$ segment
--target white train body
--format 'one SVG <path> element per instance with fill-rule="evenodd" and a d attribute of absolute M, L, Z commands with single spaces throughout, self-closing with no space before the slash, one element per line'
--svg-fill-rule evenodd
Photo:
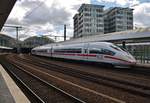
<path fill-rule="evenodd" d="M 12 53 L 13 52 L 13 48 L 8 47 L 0 46 L 0 54 L 5 54 Z"/>
<path fill-rule="evenodd" d="M 111 43 L 105 42 L 92 42 L 90 43 L 81 43 L 75 44 L 59 45 L 55 45 L 43 46 L 37 47 L 32 49 L 32 54 L 43 56 L 59 58 L 69 59 L 76 60 L 81 60 L 93 62 L 109 63 L 115 65 L 132 65 L 136 63 L 136 61 L 134 57 L 129 53 L 123 50 Z"/>

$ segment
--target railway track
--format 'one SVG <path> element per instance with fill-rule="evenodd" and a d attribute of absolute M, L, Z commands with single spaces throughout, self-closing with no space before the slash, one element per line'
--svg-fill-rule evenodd
<path fill-rule="evenodd" d="M 120 100 L 116 98 L 109 96 L 106 95 L 92 90 L 84 87 L 82 87 L 78 85 L 71 82 L 65 80 L 58 77 L 56 77 L 45 72 L 40 70 L 34 69 L 32 68 L 35 68 L 33 65 L 31 69 L 31 65 L 25 65 L 25 62 L 23 62 L 19 60 L 20 61 L 15 60 L 15 63 L 13 60 L 13 64 L 18 67 L 19 65 L 21 68 L 25 68 L 21 70 L 25 71 L 24 70 L 24 69 L 29 68 L 28 72 L 29 71 L 30 73 L 32 69 L 34 72 L 38 72 L 36 74 L 37 78 L 38 76 L 37 77 L 38 74 L 48 76 L 45 78 L 52 78 L 56 79 L 53 81 L 57 81 L 62 82 L 62 84 L 66 83 L 68 86 L 69 84 L 71 89 L 72 87 L 76 90 L 79 92 L 77 93 L 81 92 L 80 96 L 81 94 L 82 96 L 81 97 L 81 99 L 83 95 L 83 99 L 85 100 L 78 99 L 84 102 L 83 103 L 87 102 L 88 103 L 100 103 L 98 102 L 102 103 L 100 102 L 107 103 L 111 103 L 109 102 L 114 103 L 125 103 L 125 101 Z M 92 98 L 85 97 L 86 95 L 89 96 L 87 95 L 91 95 L 91 97 L 96 98 L 92 100 Z M 72 96 L 76 98 L 80 98 L 80 97 L 76 97 L 72 95 Z M 22 64 L 18 63 L 20 62 L 24 63 Z M 39 78 L 41 78 L 40 76 Z M 86 93 L 83 93 L 84 92 Z"/>
<path fill-rule="evenodd" d="M 40 62 L 36 63 L 34 59 L 30 58 L 24 58 L 14 57 L 16 58 L 15 63 L 13 60 L 13 64 L 18 64 L 15 66 L 19 66 L 18 65 L 25 69 L 28 68 L 29 68 L 34 65 L 36 66 L 34 68 L 40 67 L 57 72 L 65 74 L 81 79 L 91 82 L 101 85 L 103 84 L 103 85 L 115 88 L 120 89 L 124 91 L 126 91 L 135 95 L 139 95 L 148 98 L 150 97 L 149 91 L 148 91 L 149 89 L 150 91 L 149 86 L 147 86 L 130 82 L 116 80 L 112 78 L 106 77 L 101 76 L 90 73 L 77 70 L 70 68 L 66 69 L 66 67 L 54 64 L 49 64 L 42 62 L 44 61 L 37 60 Z M 104 98 L 104 97 L 111 100 L 113 102 L 122 103 L 126 102 L 103 94 L 101 94 L 98 92 L 94 92 L 90 89 L 86 88 L 87 91 L 92 91 L 92 93 L 98 94 Z M 42 75 L 50 75 L 46 73 L 46 71 L 38 69 L 40 70 L 37 71 L 45 73 Z M 76 85 L 76 89 L 78 87 L 85 90 L 83 87 L 79 86 L 75 84 L 73 84 L 74 86 Z M 26 65 L 23 66 L 23 64 L 27 64 Z M 10 56 L 9 59 L 11 59 Z M 27 65 L 28 63 L 28 66 L 25 66 Z M 51 78 L 53 77 L 52 75 Z M 67 70 L 69 69 L 69 71 Z M 108 101 L 107 102 L 105 101 L 107 103 Z"/>
<path fill-rule="evenodd" d="M 5 67 L 3 68 L 7 68 L 7 70 L 10 74 L 15 80 L 16 83 L 20 85 L 19 86 L 24 90 L 22 91 L 25 91 L 28 96 L 28 98 L 32 101 L 30 102 L 37 103 L 47 103 L 51 102 L 60 103 L 87 103 L 82 100 L 70 94 L 55 86 L 42 79 L 30 72 L 25 70 L 26 69 L 22 68 L 24 67 L 17 64 L 12 64 L 16 67 L 15 68 L 11 65 L 6 62 L 4 62 L 1 64 Z M 52 96 L 55 98 L 48 99 L 44 99 L 47 97 L 41 97 L 35 92 L 37 91 L 33 91 L 30 87 L 30 85 L 29 87 L 27 82 L 26 84 L 22 78 L 23 78 L 27 77 L 29 79 L 30 76 L 30 79 L 30 80 L 35 82 L 35 81 L 39 82 L 40 86 L 44 85 L 45 86 L 47 87 L 47 91 L 49 87 L 50 88 L 54 89 L 54 92 L 58 92 L 59 96 L 55 95 L 57 97 Z M 19 77 L 18 75 L 18 74 L 22 73 L 21 74 Z M 24 74 L 29 76 L 25 76 L 22 75 L 24 75 Z M 38 85 L 38 83 L 34 83 L 37 84 L 34 86 Z M 24 76 L 22 77 L 21 79 L 21 75 L 22 76 Z M 31 80 L 32 77 L 33 80 Z M 59 99 L 62 98 L 64 99 Z M 18 72 L 17 70 L 18 68 Z M 17 74 L 15 73 L 19 73 Z"/>
<path fill-rule="evenodd" d="M 18 86 L 19 84 L 19 86 L 22 90 L 26 92 L 26 95 L 28 95 L 28 99 L 29 98 L 31 102 L 36 102 L 36 101 L 40 103 L 44 103 L 44 101 L 37 95 L 36 94 L 36 93 L 31 90 L 17 75 L 12 71 L 11 70 L 10 68 L 15 68 L 11 65 L 7 63 L 9 62 L 3 61 L 4 62 L 1 61 L 2 66 L 6 69 L 9 74 L 15 81 Z M 30 98 L 31 96 L 32 98 L 33 99 Z"/>
<path fill-rule="evenodd" d="M 32 61 L 34 61 L 31 57 L 29 60 L 25 59 L 25 62 L 28 62 L 35 65 L 49 69 L 54 71 L 63 73 L 69 75 L 79 78 L 90 81 L 96 83 L 105 85 L 110 86 L 115 88 L 119 88 L 119 89 L 127 91 L 134 94 L 146 97 L 150 97 L 150 87 L 149 85 L 145 85 L 138 83 L 134 82 L 130 82 L 125 80 L 116 79 L 104 76 L 97 75 L 92 73 L 85 72 L 78 70 L 73 69 L 68 67 L 64 67 L 59 65 L 47 63 L 40 62 L 40 60 L 37 64 L 35 60 L 35 62 Z M 69 69 L 66 69 L 67 68 Z"/>
<path fill-rule="evenodd" d="M 138 65 L 132 66 L 129 68 L 122 68 L 124 67 L 120 68 L 115 68 L 110 65 L 104 64 L 105 65 L 100 65 L 96 63 L 93 65 L 92 66 L 92 67 L 96 67 L 96 68 L 100 66 L 103 67 L 108 70 L 112 70 L 112 68 L 114 72 L 115 71 L 119 73 L 121 73 L 119 72 L 125 73 L 129 75 L 142 76 L 146 77 L 146 75 L 149 79 L 150 75 L 150 68 L 146 67 L 143 67 Z M 49 60 L 52 60 L 47 57 L 37 56 L 32 56 L 33 57 L 31 58 L 37 59 L 40 61 L 47 63 L 50 63 Z M 90 64 L 86 63 L 84 65 L 82 61 L 82 64 L 78 62 L 77 63 L 73 62 L 73 63 L 69 61 L 70 64 L 75 64 L 76 65 L 77 64 L 82 66 L 88 64 L 86 65 L 91 66 L 91 62 Z M 32 57 L 30 56 L 26 55 L 26 59 L 29 57 L 30 58 Z M 61 61 L 63 60 L 59 60 L 57 61 Z M 56 61 L 58 60 L 53 60 Z"/>

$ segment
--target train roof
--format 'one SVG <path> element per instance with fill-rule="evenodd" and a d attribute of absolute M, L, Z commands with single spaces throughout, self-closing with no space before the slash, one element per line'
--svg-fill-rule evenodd
<path fill-rule="evenodd" d="M 33 50 L 37 50 L 38 48 L 38 50 L 43 49 L 47 49 L 51 47 L 51 46 L 55 46 L 62 47 L 66 46 L 66 45 L 70 47 L 71 46 L 79 46 L 83 44 L 87 44 L 85 43 L 81 43 L 69 44 L 63 45 L 65 44 L 61 44 L 57 43 L 57 44 L 52 43 L 54 44 L 49 44 L 37 47 L 33 48 Z M 104 45 L 111 45 L 113 43 L 107 42 L 87 42 L 91 44 Z"/>

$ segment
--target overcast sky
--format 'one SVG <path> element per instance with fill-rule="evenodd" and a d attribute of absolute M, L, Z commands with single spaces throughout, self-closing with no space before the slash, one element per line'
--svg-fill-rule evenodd
<path fill-rule="evenodd" d="M 103 5 L 106 7 L 104 8 L 114 7 L 116 6 L 127 7 L 133 6 L 134 11 L 134 26 L 141 27 L 150 27 L 150 0 L 18 0 L 15 5 L 12 11 L 7 20 L 5 25 L 18 25 L 23 27 L 21 28 L 19 32 L 20 38 L 22 40 L 28 37 L 36 35 L 51 35 L 49 34 L 62 36 L 63 34 L 63 25 L 66 24 L 67 26 L 67 36 L 73 36 L 73 17 L 82 3 L 98 4 Z M 1 30 L 6 33 L 10 36 L 15 37 L 16 34 L 14 29 L 12 28 L 6 28 L 6 27 Z M 62 38 L 57 38 L 58 41 L 63 40 Z M 134 7 L 133 5 L 137 4 Z"/>

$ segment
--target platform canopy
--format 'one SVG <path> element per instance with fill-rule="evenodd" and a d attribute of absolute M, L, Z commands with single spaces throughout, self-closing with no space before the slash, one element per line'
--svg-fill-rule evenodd
<path fill-rule="evenodd" d="M 106 34 L 102 34 L 90 36 L 83 37 L 72 39 L 65 41 L 59 42 L 48 44 L 41 46 L 35 47 L 39 49 L 48 48 L 53 45 L 54 46 L 58 45 L 71 44 L 81 43 L 96 42 L 110 42 L 118 44 L 120 44 L 115 42 L 116 41 L 120 41 L 122 44 L 122 41 L 133 40 L 134 40 L 139 43 L 142 42 L 139 40 L 148 40 L 149 43 L 150 39 L 150 28 L 138 28 L 140 29 L 126 31 L 118 32 L 110 33 Z"/>
<path fill-rule="evenodd" d="M 17 0 L 0 0 L 0 32 L 1 30 L 9 15 L 16 1 Z"/>
<path fill-rule="evenodd" d="M 73 39 L 63 42 L 59 42 L 58 44 L 66 44 L 75 43 L 90 42 L 99 42 L 106 41 L 111 42 L 120 41 L 124 41 L 133 40 L 131 41 L 136 40 L 136 41 L 139 40 L 141 42 L 140 40 L 148 40 L 146 39 L 150 40 L 150 28 L 140 28 L 138 29 L 125 31 L 119 32 L 110 33 L 104 34 L 100 34 L 91 36 L 87 36 Z"/>

